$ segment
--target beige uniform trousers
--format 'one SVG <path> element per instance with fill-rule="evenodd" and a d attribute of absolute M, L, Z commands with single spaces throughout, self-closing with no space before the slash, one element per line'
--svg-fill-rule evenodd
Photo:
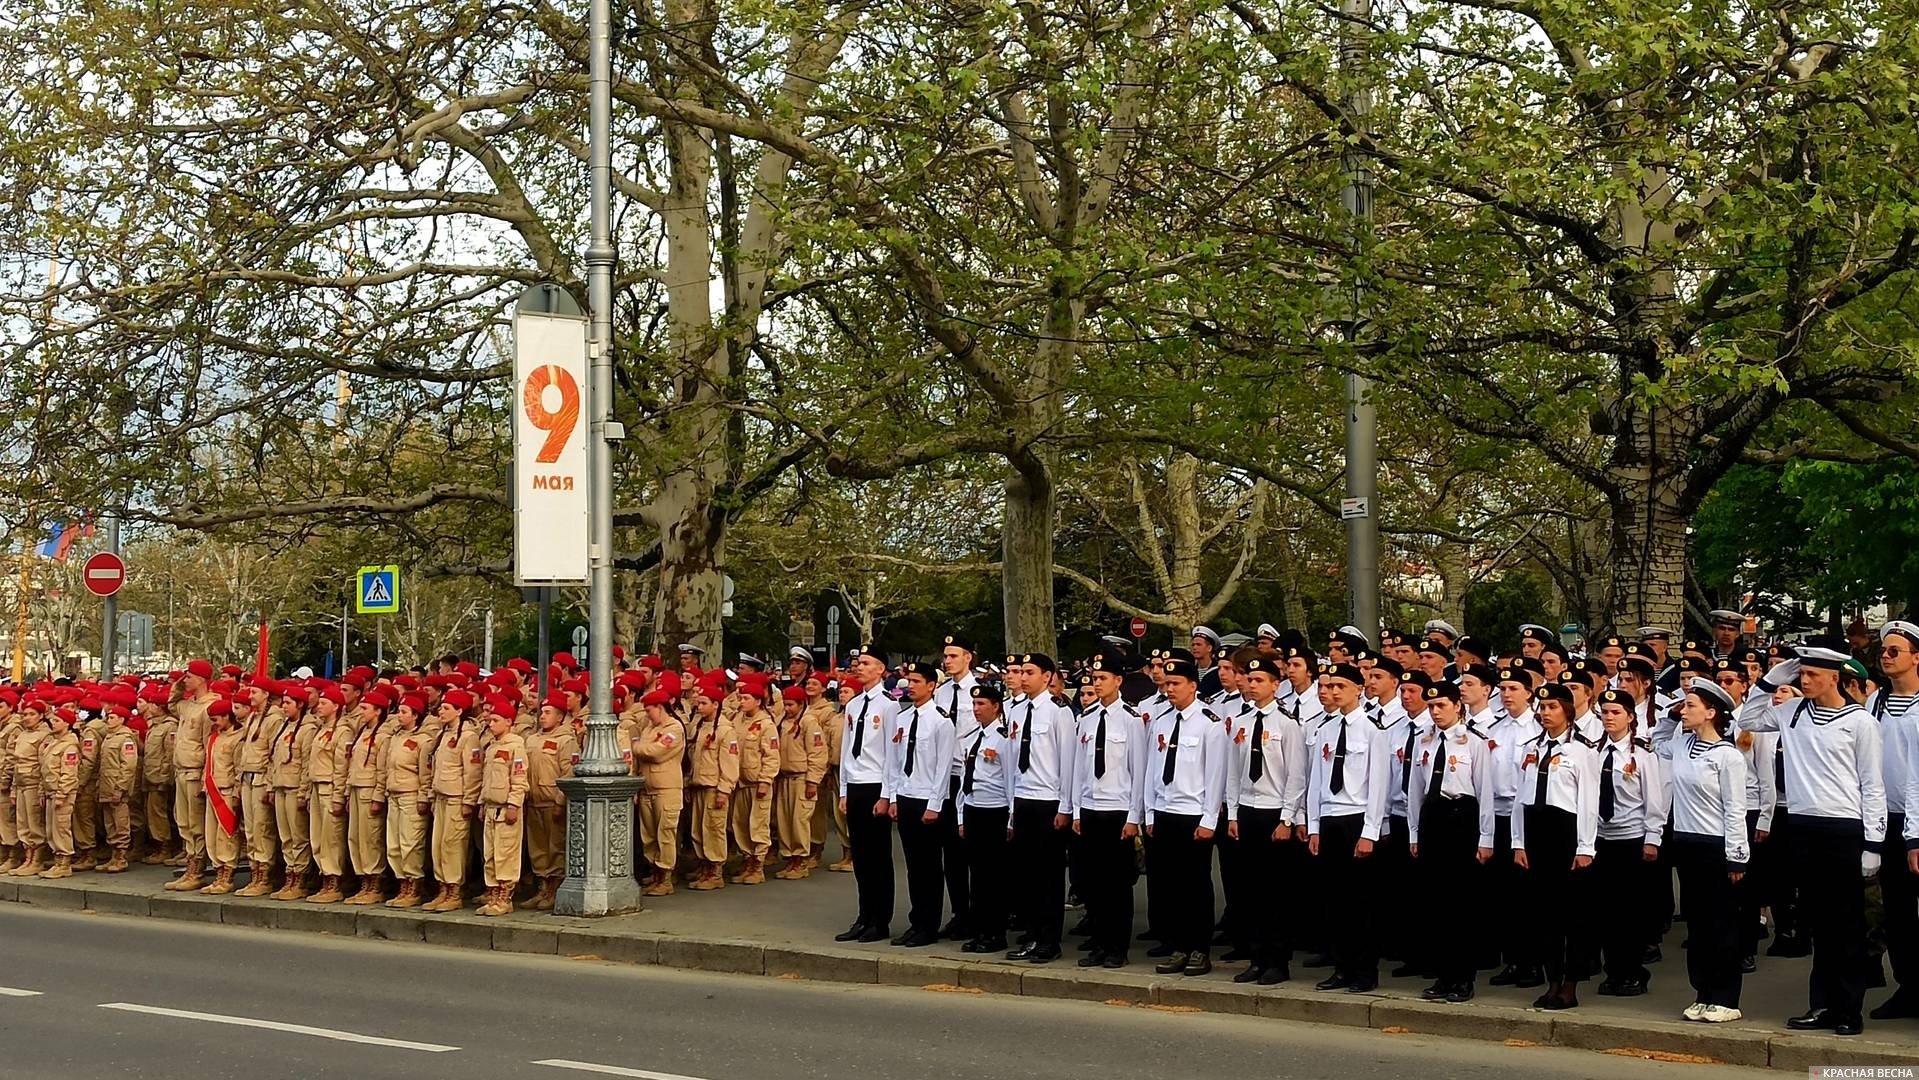
<path fill-rule="evenodd" d="M 756 785 L 748 784 L 739 787 L 733 792 L 730 806 L 734 841 L 745 856 L 765 860 L 771 849 L 772 798 L 759 798 Z"/>
<path fill-rule="evenodd" d="M 59 800 L 52 797 L 43 797 L 42 801 L 44 805 L 43 817 L 47 836 L 46 842 L 55 855 L 73 856 L 75 852 L 73 824 L 74 806 L 73 799 Z"/>
<path fill-rule="evenodd" d="M 643 856 L 654 868 L 670 874 L 677 864 L 679 826 L 683 802 L 683 790 L 654 791 L 650 789 L 642 793 L 638 807 Z"/>
<path fill-rule="evenodd" d="M 433 870 L 435 879 L 444 884 L 459 885 L 465 882 L 467 874 L 471 821 L 463 816 L 463 803 L 458 797 L 436 796 L 435 801 L 432 828 Z"/>
<path fill-rule="evenodd" d="M 332 812 L 333 784 L 317 784 L 309 806 L 309 836 L 313 858 L 322 875 L 339 876 L 345 872 L 346 820 L 344 814 L 337 816 Z"/>
<path fill-rule="evenodd" d="M 47 843 L 45 805 L 39 786 L 26 786 L 13 789 L 16 829 L 19 843 L 28 846 L 39 846 Z"/>
<path fill-rule="evenodd" d="M 116 805 L 104 803 L 100 804 L 100 810 L 104 822 L 106 842 L 110 848 L 121 849 L 130 847 L 132 830 L 131 823 L 131 808 L 125 800 Z"/>
<path fill-rule="evenodd" d="M 727 855 L 727 810 L 716 805 L 719 791 L 711 787 L 693 787 L 690 820 L 690 849 L 701 862 L 725 863 Z"/>
<path fill-rule="evenodd" d="M 171 845 L 175 838 L 172 816 L 174 793 L 171 787 L 147 787 L 145 794 L 145 812 L 147 833 L 155 846 L 163 848 Z"/>
<path fill-rule="evenodd" d="M 0 793 L 0 846 L 10 846 L 21 843 L 16 809 L 13 802 L 12 789 Z"/>
<path fill-rule="evenodd" d="M 97 789 L 85 785 L 75 796 L 73 818 L 75 852 L 93 852 L 99 844 L 100 828 L 100 810 L 97 797 Z"/>
<path fill-rule="evenodd" d="M 309 837 L 309 812 L 299 807 L 299 792 L 292 789 L 275 788 L 273 808 L 278 841 L 283 853 L 289 875 L 303 875 L 312 865 L 312 855 Z"/>
<path fill-rule="evenodd" d="M 427 814 L 420 810 L 419 793 L 396 793 L 389 796 L 386 814 L 386 859 L 397 877 L 405 879 L 419 879 L 425 876 L 428 825 Z"/>
<path fill-rule="evenodd" d="M 534 806 L 529 804 L 522 808 L 530 870 L 535 877 L 548 877 L 564 873 L 566 806 Z"/>
<path fill-rule="evenodd" d="M 198 770 L 175 770 L 173 817 L 187 856 L 193 859 L 203 858 L 206 852 L 204 827 L 206 812 L 203 774 Z"/>
<path fill-rule="evenodd" d="M 483 812 L 485 817 L 483 831 L 485 883 L 488 887 L 516 884 L 520 877 L 524 816 L 517 823 L 507 823 L 505 816 L 507 806 L 485 806 Z"/>
<path fill-rule="evenodd" d="M 806 779 L 805 774 L 782 774 L 776 779 L 774 797 L 780 856 L 789 858 L 809 855 L 812 838 L 811 827 L 817 796 L 810 798 L 805 795 Z"/>
<path fill-rule="evenodd" d="M 385 871 L 385 825 L 382 815 L 373 813 L 374 791 L 369 788 L 352 788 L 348 809 L 348 844 L 354 873 L 362 877 L 377 876 Z"/>
<path fill-rule="evenodd" d="M 226 833 L 220 823 L 211 800 L 201 799 L 206 806 L 203 824 L 207 855 L 212 866 L 220 868 L 232 868 L 236 866 L 240 855 L 239 836 Z M 240 792 L 236 790 L 222 793 L 231 808 L 240 801 Z"/>
<path fill-rule="evenodd" d="M 829 827 L 837 837 L 843 851 L 850 850 L 846 820 L 839 808 L 837 795 L 839 780 L 839 769 L 829 766 L 820 785 L 820 795 L 815 799 L 811 827 L 813 845 L 824 847 L 827 839 Z"/>
<path fill-rule="evenodd" d="M 247 854 L 250 861 L 263 869 L 272 866 L 278 854 L 278 827 L 274 810 L 266 799 L 272 787 L 258 774 L 242 779 L 242 811 L 249 848 Z"/>

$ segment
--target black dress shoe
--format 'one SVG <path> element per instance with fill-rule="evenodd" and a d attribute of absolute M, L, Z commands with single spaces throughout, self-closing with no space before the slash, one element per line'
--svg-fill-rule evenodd
<path fill-rule="evenodd" d="M 1147 950 L 1146 955 L 1150 958 L 1164 958 L 1176 955 L 1175 951 L 1171 945 L 1163 944 L 1158 944 Z"/>
<path fill-rule="evenodd" d="M 1531 988 L 1545 985 L 1545 979 L 1542 971 L 1537 968 L 1520 969 L 1512 985 L 1517 988 Z"/>
<path fill-rule="evenodd" d="M 1751 974 L 1756 973 L 1757 968 L 1756 955 L 1748 955 L 1742 958 L 1740 967 L 1743 974 Z"/>
<path fill-rule="evenodd" d="M 1445 984 L 1437 982 L 1421 991 L 1421 999 L 1430 1001 L 1444 1000 L 1451 991 L 1451 987 Z"/>
<path fill-rule="evenodd" d="M 1391 978 L 1408 978 L 1420 976 L 1421 971 L 1418 965 L 1411 963 L 1404 963 L 1393 968 L 1390 973 Z"/>
<path fill-rule="evenodd" d="M 1810 943 L 1800 935 L 1783 933 L 1775 936 L 1765 955 L 1775 957 L 1792 958 L 1809 956 L 1811 951 Z"/>
<path fill-rule="evenodd" d="M 1290 971 L 1288 966 L 1283 964 L 1270 966 L 1262 970 L 1258 981 L 1260 986 L 1272 986 L 1288 981 L 1290 977 Z"/>
<path fill-rule="evenodd" d="M 1369 993 L 1375 991 L 1379 985 L 1376 977 L 1355 979 L 1349 982 L 1345 989 L 1350 993 Z"/>
<path fill-rule="evenodd" d="M 1057 945 L 1047 945 L 1045 946 L 1036 946 L 1032 949 L 1031 954 L 1027 959 L 1033 964 L 1044 964 L 1060 958 L 1063 952 Z"/>
<path fill-rule="evenodd" d="M 1164 975 L 1180 973 L 1185 967 L 1189 956 L 1184 953 L 1169 953 L 1166 959 L 1155 967 L 1155 973 Z M 1155 952 L 1149 951 L 1148 955 L 1153 956 Z"/>
<path fill-rule="evenodd" d="M 963 953 L 974 954 L 1005 951 L 1006 944 L 1003 938 L 996 941 L 993 939 L 976 937 L 964 943 L 961 947 Z"/>
<path fill-rule="evenodd" d="M 1226 963 L 1233 963 L 1251 960 L 1251 953 L 1235 946 L 1222 955 L 1221 962 Z"/>
<path fill-rule="evenodd" d="M 1793 1030 L 1823 1030 L 1835 1028 L 1838 1019 L 1826 1010 L 1818 1010 L 1790 1018 L 1786 1022 L 1786 1026 Z"/>
<path fill-rule="evenodd" d="M 1106 969 L 1119 969 L 1125 967 L 1129 961 L 1126 953 L 1117 953 L 1105 956 L 1102 962 L 1102 967 Z"/>
<path fill-rule="evenodd" d="M 887 940 L 890 934 L 890 928 L 886 926 L 868 927 L 868 929 L 856 940 L 861 943 L 873 943 Z"/>
<path fill-rule="evenodd" d="M 1832 1028 L 1832 1033 L 1837 1036 L 1856 1036 L 1862 1034 L 1863 1026 L 1861 1020 L 1856 1017 L 1848 1017 L 1836 1021 Z"/>
<path fill-rule="evenodd" d="M 1086 938 L 1077 943 L 1076 948 L 1079 951 L 1086 951 L 1093 950 L 1095 947 L 1091 938 Z"/>
<path fill-rule="evenodd" d="M 1596 990 L 1600 996 L 1615 996 L 1617 984 L 1613 979 L 1609 978 L 1601 981 Z"/>
<path fill-rule="evenodd" d="M 927 947 L 938 943 L 940 939 L 938 935 L 917 930 L 910 930 L 900 939 L 895 939 L 895 944 L 900 944 L 909 948 Z"/>
<path fill-rule="evenodd" d="M 1905 1018 L 1919 1018 L 1919 993 L 1912 993 L 1902 988 L 1870 1012 L 1869 1017 L 1876 1020 L 1889 1020 Z"/>
<path fill-rule="evenodd" d="M 1646 947 L 1642 952 L 1641 964 L 1649 964 L 1663 961 L 1663 954 L 1659 945 L 1655 944 Z"/>
<path fill-rule="evenodd" d="M 1031 960 L 1036 947 L 1029 943 L 1022 943 L 1020 946 L 1006 953 L 1005 960 L 1018 962 Z"/>
<path fill-rule="evenodd" d="M 962 940 L 972 937 L 972 932 L 967 922 L 959 917 L 955 917 L 939 930 L 939 938 L 947 940 Z"/>
<path fill-rule="evenodd" d="M 1105 959 L 1105 953 L 1103 949 L 1094 948 L 1076 962 L 1079 967 L 1088 968 L 1101 966 Z"/>
<path fill-rule="evenodd" d="M 855 923 L 846 930 L 835 936 L 834 941 L 839 942 L 852 942 L 860 940 L 868 928 L 864 924 Z"/>
<path fill-rule="evenodd" d="M 1614 996 L 1623 997 L 1631 997 L 1642 996 L 1647 993 L 1647 985 L 1645 981 L 1631 980 L 1625 980 L 1615 983 L 1613 992 Z"/>
<path fill-rule="evenodd" d="M 898 936 L 891 939 L 890 944 L 894 946 L 905 946 L 910 938 L 915 937 L 914 932 L 910 928 Z"/>
<path fill-rule="evenodd" d="M 1532 1008 L 1547 1009 L 1554 1007 L 1555 995 L 1553 991 L 1549 991 L 1537 997 L 1532 1003 Z"/>
<path fill-rule="evenodd" d="M 1315 984 L 1315 989 L 1321 991 L 1343 990 L 1354 984 L 1344 974 L 1336 972 L 1334 974 Z"/>
<path fill-rule="evenodd" d="M 1246 984 L 1258 982 L 1264 970 L 1260 965 L 1255 964 L 1248 967 L 1234 976 L 1232 981 L 1237 984 Z"/>
<path fill-rule="evenodd" d="M 1472 1000 L 1474 996 L 1474 985 L 1470 983 L 1455 985 L 1447 995 L 1445 1000 L 1449 1003 L 1462 1003 Z"/>
<path fill-rule="evenodd" d="M 1489 981 L 1492 985 L 1499 986 L 1514 985 L 1520 974 L 1520 970 L 1513 965 L 1508 964 L 1491 977 Z"/>
<path fill-rule="evenodd" d="M 1181 974 L 1185 976 L 1203 976 L 1209 974 L 1213 969 L 1209 955 L 1204 951 L 1191 954 Z"/>

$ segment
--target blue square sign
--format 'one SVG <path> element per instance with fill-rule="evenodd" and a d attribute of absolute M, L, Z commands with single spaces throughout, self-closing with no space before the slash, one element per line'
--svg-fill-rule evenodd
<path fill-rule="evenodd" d="M 355 613 L 366 614 L 397 614 L 399 610 L 400 590 L 399 569 L 397 565 L 363 567 L 358 570 Z"/>

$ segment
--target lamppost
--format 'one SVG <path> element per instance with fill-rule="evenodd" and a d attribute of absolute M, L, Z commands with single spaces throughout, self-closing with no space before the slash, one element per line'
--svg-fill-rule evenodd
<path fill-rule="evenodd" d="M 591 0 L 589 17 L 590 79 L 589 126 L 590 238 L 586 259 L 590 311 L 588 413 L 592 421 L 588 434 L 590 682 L 586 740 L 573 776 L 558 782 L 567 797 L 567 875 L 554 901 L 555 915 L 598 916 L 639 910 L 641 900 L 632 857 L 633 801 L 643 782 L 629 774 L 615 741 L 617 722 L 612 710 L 613 568 L 611 443 L 624 437 L 623 427 L 612 420 L 612 323 L 614 250 L 611 225 L 611 0 Z"/>
<path fill-rule="evenodd" d="M 1341 512 L 1346 521 L 1351 622 L 1376 645 L 1381 628 L 1379 613 L 1380 581 L 1377 482 L 1377 420 L 1370 379 L 1354 371 L 1346 375 L 1346 431 L 1347 497 Z M 1342 162 L 1347 176 L 1342 195 L 1354 256 L 1353 277 L 1345 330 L 1355 365 L 1365 310 L 1365 278 L 1359 263 L 1373 219 L 1373 174 L 1367 150 L 1350 141 Z M 1365 85 L 1372 0 L 1342 0 L 1340 66 L 1346 86 L 1344 109 L 1362 133 L 1367 130 L 1371 93 Z"/>

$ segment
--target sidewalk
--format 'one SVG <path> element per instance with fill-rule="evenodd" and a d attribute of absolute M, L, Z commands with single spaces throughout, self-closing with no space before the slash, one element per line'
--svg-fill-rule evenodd
<path fill-rule="evenodd" d="M 818 871 L 807 880 L 651 898 L 643 913 L 603 919 L 577 919 L 523 911 L 498 919 L 369 908 L 167 893 L 161 888 L 174 871 L 138 866 L 122 875 L 79 874 L 60 881 L 0 877 L 0 899 L 45 907 L 461 947 L 827 981 L 946 987 L 1182 1011 L 1216 1012 L 1508 1042 L 1515 1045 L 1551 1044 L 1621 1054 L 1798 1070 L 1824 1065 L 1919 1064 L 1919 1021 L 1872 1022 L 1858 1039 L 1786 1032 L 1783 1020 L 1803 1010 L 1808 961 L 1760 957 L 1760 972 L 1746 978 L 1742 1021 L 1723 1025 L 1686 1024 L 1677 1015 L 1691 997 L 1685 978 L 1682 924 L 1666 942 L 1647 996 L 1631 999 L 1599 998 L 1590 982 L 1583 985 L 1580 1008 L 1555 1014 L 1524 1007 L 1538 991 L 1480 985 L 1475 1001 L 1460 1006 L 1420 1001 L 1421 980 L 1384 980 L 1377 994 L 1320 993 L 1310 987 L 1323 973 L 1294 966 L 1292 982 L 1268 989 L 1231 983 L 1240 965 L 1223 965 L 1207 978 L 1154 976 L 1140 949 L 1126 970 L 1079 969 L 1075 953 L 1049 965 L 974 959 L 949 942 L 922 949 L 833 943 L 854 909 L 852 876 Z M 1867 1007 L 1883 999 L 1885 991 L 1872 991 Z"/>

